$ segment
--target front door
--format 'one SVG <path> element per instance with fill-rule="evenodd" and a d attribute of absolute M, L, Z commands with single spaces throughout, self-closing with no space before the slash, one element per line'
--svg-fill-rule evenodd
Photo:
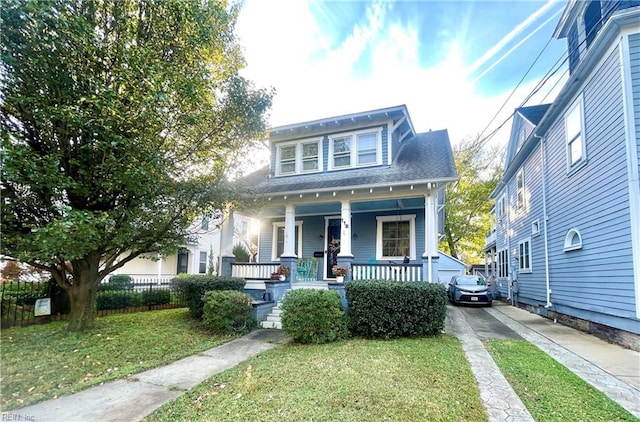
<path fill-rule="evenodd" d="M 180 249 L 178 252 L 177 257 L 177 274 L 186 273 L 188 272 L 188 260 L 189 254 L 188 250 L 184 249 Z"/>
<path fill-rule="evenodd" d="M 341 220 L 340 218 L 335 218 L 333 219 L 328 219 L 327 222 L 326 248 L 326 278 L 335 278 L 332 269 L 334 265 L 337 265 L 337 256 L 340 251 Z"/>

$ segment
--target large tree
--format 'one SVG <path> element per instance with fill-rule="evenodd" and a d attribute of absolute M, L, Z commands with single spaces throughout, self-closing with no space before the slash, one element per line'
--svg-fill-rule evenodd
<path fill-rule="evenodd" d="M 71 300 L 70 329 L 79 330 L 94 326 L 96 289 L 105 276 L 141 254 L 150 252 L 169 253 L 191 238 L 190 225 L 198 216 L 211 213 L 238 198 L 225 182 L 242 157 L 265 130 L 265 114 L 271 104 L 272 92 L 255 88 L 238 74 L 244 63 L 234 32 L 238 6 L 215 0 L 4 0 L 0 12 L 0 92 L 2 171 L 1 254 L 51 272 L 58 284 L 68 292 Z"/>
<path fill-rule="evenodd" d="M 446 186 L 446 195 L 444 237 L 440 243 L 440 249 L 454 257 L 463 260 L 468 264 L 481 263 L 485 238 L 489 231 L 489 214 L 492 203 L 490 199 L 490 195 L 496 186 L 501 174 L 501 168 L 499 164 L 499 150 L 495 148 L 484 147 L 481 138 L 469 138 L 462 141 L 454 147 L 454 156 L 459 178 L 457 182 Z"/>

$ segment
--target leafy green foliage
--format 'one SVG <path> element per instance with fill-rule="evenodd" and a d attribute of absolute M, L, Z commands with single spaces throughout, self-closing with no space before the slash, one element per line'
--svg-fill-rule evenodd
<path fill-rule="evenodd" d="M 0 9 L 0 58 L 1 62 L 0 147 L 3 151 L 0 253 L 49 272 L 72 297 L 70 328 L 79 330 L 91 326 L 95 317 L 95 291 L 99 282 L 110 273 L 143 253 L 171 253 L 198 234 L 191 224 L 202 213 L 211 214 L 231 203 L 241 206 L 241 192 L 233 190 L 227 180 L 242 168 L 236 163 L 253 148 L 265 129 L 265 114 L 271 103 L 271 92 L 255 88 L 238 74 L 244 63 L 233 32 L 239 8 L 218 0 L 183 0 L 149 1 L 127 0 L 49 0 L 5 0 Z"/>
<path fill-rule="evenodd" d="M 130 291 L 106 291 L 97 293 L 97 310 L 107 310 L 141 306 L 143 303 L 143 298 L 142 293 Z"/>
<path fill-rule="evenodd" d="M 141 292 L 142 298 L 142 304 L 145 306 L 150 306 L 167 304 L 171 302 L 171 292 L 167 289 L 151 289 L 149 290 L 145 290 Z"/>
<path fill-rule="evenodd" d="M 252 330 L 255 326 L 256 322 L 252 315 L 251 296 L 237 291 L 229 290 L 224 291 L 208 291 L 204 296 L 203 321 L 203 326 L 208 329 L 217 334 L 223 335 L 236 334 L 243 334 Z"/>
<path fill-rule="evenodd" d="M 172 279 L 172 286 L 177 293 L 184 295 L 191 316 L 198 319 L 202 318 L 204 305 L 204 296 L 206 292 L 218 290 L 233 290 L 241 292 L 244 290 L 245 283 L 244 279 L 239 278 L 205 275 L 183 275 Z"/>
<path fill-rule="evenodd" d="M 299 289 L 288 292 L 282 302 L 282 320 L 283 330 L 295 341 L 301 343 L 321 344 L 347 338 L 345 313 L 338 293 L 334 291 L 309 289 Z"/>
<path fill-rule="evenodd" d="M 490 196 L 501 177 L 501 168 L 499 164 L 499 152 L 496 148 L 490 149 L 483 146 L 480 138 L 463 140 L 454 147 L 454 158 L 459 178 L 457 182 L 446 185 L 446 196 L 444 237 L 439 246 L 440 250 L 469 264 L 484 262 L 482 252 L 484 247 L 485 239 L 490 227 L 490 217 L 489 213 L 492 206 Z"/>
<path fill-rule="evenodd" d="M 250 254 L 245 247 L 241 244 L 236 244 L 233 248 L 232 252 L 235 257 L 235 261 L 238 262 L 250 262 Z"/>
<path fill-rule="evenodd" d="M 346 296 L 348 304 L 348 322 L 349 330 L 352 335 L 373 338 L 389 338 L 436 335 L 444 328 L 444 322 L 446 314 L 446 292 L 443 285 L 420 282 L 366 281 L 351 281 L 345 285 Z"/>
<path fill-rule="evenodd" d="M 134 287 L 132 278 L 128 275 L 121 274 L 123 275 L 112 275 L 107 283 L 101 283 L 98 288 L 98 291 L 116 291 L 133 290 Z"/>

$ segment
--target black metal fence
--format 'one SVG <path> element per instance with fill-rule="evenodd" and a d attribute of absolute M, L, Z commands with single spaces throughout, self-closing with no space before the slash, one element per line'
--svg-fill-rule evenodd
<path fill-rule="evenodd" d="M 15 326 L 23 326 L 59 320 L 67 320 L 70 309 L 70 302 L 67 293 L 53 282 L 34 282 L 10 281 L 0 285 L 0 327 L 5 328 Z M 186 306 L 186 301 L 183 295 L 177 292 L 169 282 L 132 281 L 124 286 L 107 283 L 101 284 L 98 291 L 96 304 L 98 316 L 117 313 L 138 312 L 152 310 L 173 308 Z M 41 299 L 48 299 L 48 301 L 38 301 Z"/>

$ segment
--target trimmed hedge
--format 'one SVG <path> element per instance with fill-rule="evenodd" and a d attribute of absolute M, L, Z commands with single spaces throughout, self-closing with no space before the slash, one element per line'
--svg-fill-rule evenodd
<path fill-rule="evenodd" d="M 172 285 L 175 291 L 184 296 L 187 305 L 191 316 L 198 319 L 202 318 L 204 305 L 204 296 L 206 292 L 220 290 L 231 290 L 243 292 L 245 284 L 245 280 L 240 278 L 206 275 L 181 275 L 172 279 Z"/>
<path fill-rule="evenodd" d="M 330 290 L 300 289 L 288 292 L 281 303 L 283 331 L 297 342 L 318 344 L 330 342 L 348 337 L 345 313 L 338 293 Z"/>
<path fill-rule="evenodd" d="M 229 290 L 224 291 L 207 291 L 204 296 L 203 319 L 203 326 L 217 334 L 227 335 L 234 334 L 244 334 L 249 332 L 256 326 L 256 322 L 252 315 L 251 296 L 237 291 Z"/>
<path fill-rule="evenodd" d="M 141 306 L 143 303 L 143 297 L 141 293 L 124 291 L 106 291 L 97 293 L 97 302 L 96 304 L 97 310 L 107 310 Z"/>
<path fill-rule="evenodd" d="M 155 289 L 151 290 L 146 290 L 141 292 L 143 305 L 147 306 L 158 305 L 169 304 L 171 300 L 171 292 L 167 289 Z"/>
<path fill-rule="evenodd" d="M 98 289 L 99 292 L 114 291 L 129 291 L 134 289 L 133 280 L 129 275 L 123 274 L 116 275 L 111 275 L 108 282 L 99 284 Z"/>
<path fill-rule="evenodd" d="M 392 338 L 437 335 L 443 328 L 446 312 L 446 292 L 443 285 L 423 282 L 363 281 L 351 281 L 345 284 L 346 299 L 349 304 L 348 311 L 348 325 L 351 335 L 371 338 Z"/>

